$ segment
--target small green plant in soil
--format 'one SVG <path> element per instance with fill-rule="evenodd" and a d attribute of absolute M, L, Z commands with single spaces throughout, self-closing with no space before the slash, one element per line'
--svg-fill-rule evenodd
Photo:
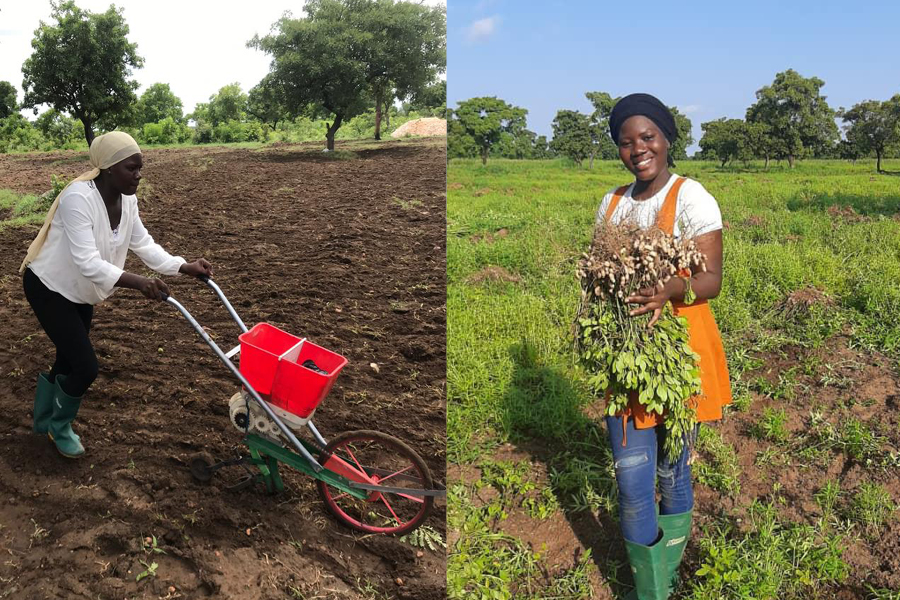
<path fill-rule="evenodd" d="M 786 424 L 787 422 L 787 415 L 784 408 L 775 409 L 768 407 L 764 409 L 763 414 L 759 421 L 752 426 L 752 433 L 760 439 L 775 442 L 783 442 L 787 440 L 789 435 Z"/>
<path fill-rule="evenodd" d="M 694 600 L 718 600 L 722 598 L 753 599 L 805 600 L 814 596 L 818 588 L 843 581 L 849 572 L 849 567 L 842 559 L 842 536 L 823 532 L 810 525 L 794 524 L 782 520 L 774 503 L 761 503 L 755 500 L 748 510 L 749 530 L 743 534 L 738 532 L 729 521 L 720 519 L 713 534 L 701 539 L 700 567 L 695 578 L 689 579 L 689 591 L 685 597 Z"/>
<path fill-rule="evenodd" d="M 140 564 L 146 568 L 143 572 L 139 573 L 136 577 L 136 582 L 139 582 L 143 579 L 149 577 L 155 577 L 157 573 L 156 572 L 159 565 L 155 561 L 149 564 L 143 560 L 139 560 Z"/>
<path fill-rule="evenodd" d="M 883 486 L 865 481 L 853 495 L 850 504 L 847 517 L 861 524 L 867 535 L 874 537 L 879 534 L 885 524 L 893 515 L 897 508 L 893 502 L 891 495 Z"/>
<path fill-rule="evenodd" d="M 436 551 L 438 547 L 446 548 L 446 544 L 441 534 L 436 530 L 429 526 L 425 525 L 418 528 L 408 534 L 401 537 L 400 541 L 406 542 L 415 547 L 426 548 L 426 547 L 432 551 Z"/>
<path fill-rule="evenodd" d="M 722 438 L 719 432 L 713 428 L 701 425 L 697 448 L 702 456 L 701 460 L 695 462 L 692 466 L 692 473 L 696 478 L 697 482 L 705 485 L 734 497 L 740 494 L 740 469 L 734 447 Z"/>

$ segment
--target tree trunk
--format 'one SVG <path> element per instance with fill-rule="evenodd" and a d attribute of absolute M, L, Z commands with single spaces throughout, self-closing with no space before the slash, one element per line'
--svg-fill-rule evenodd
<path fill-rule="evenodd" d="M 594 159 L 595 154 L 593 150 L 590 155 L 590 160 L 589 167 L 592 171 Z"/>
<path fill-rule="evenodd" d="M 768 154 L 766 154 L 765 157 L 765 164 L 764 169 L 766 170 L 768 169 L 769 161 L 770 159 Z"/>
<path fill-rule="evenodd" d="M 391 102 L 387 98 L 384 103 L 384 109 L 385 127 L 390 129 L 390 108 Z"/>
<path fill-rule="evenodd" d="M 482 162 L 483 165 L 486 165 L 488 156 L 488 148 L 484 146 L 481 150 L 481 154 Z"/>
<path fill-rule="evenodd" d="M 382 113 L 382 108 L 383 104 L 382 99 L 380 93 L 376 93 L 375 104 L 375 133 L 374 140 L 380 140 L 381 138 L 380 132 Z"/>
<path fill-rule="evenodd" d="M 86 117 L 81 117 L 80 119 L 83 123 L 85 138 L 89 146 L 91 145 L 95 137 L 92 125 L 92 121 Z"/>
<path fill-rule="evenodd" d="M 881 160 L 882 162 L 882 152 L 876 149 L 877 163 L 877 169 L 876 169 L 878 173 L 882 173 Z"/>
<path fill-rule="evenodd" d="M 794 168 L 794 162 L 795 158 L 793 154 L 789 154 L 787 158 L 789 164 L 789 168 L 792 169 Z"/>
<path fill-rule="evenodd" d="M 726 158 L 722 160 L 722 163 L 720 168 L 724 168 L 726 164 L 728 159 Z"/>
<path fill-rule="evenodd" d="M 328 127 L 326 135 L 326 149 L 329 151 L 334 151 L 334 137 L 336 132 L 339 128 L 342 120 L 342 115 L 336 115 L 334 122 L 330 124 L 326 123 L 327 128 Z"/>

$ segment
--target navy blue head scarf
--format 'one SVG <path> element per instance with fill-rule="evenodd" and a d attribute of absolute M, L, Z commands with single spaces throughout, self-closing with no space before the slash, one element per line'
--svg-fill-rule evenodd
<path fill-rule="evenodd" d="M 611 112 L 609 120 L 610 133 L 614 142 L 618 145 L 619 135 L 621 127 L 628 118 L 638 115 L 647 117 L 656 125 L 671 144 L 677 137 L 677 128 L 675 120 L 671 112 L 662 102 L 652 95 L 641 93 L 635 93 L 621 98 L 616 104 Z M 674 164 L 670 154 L 668 160 L 670 167 Z"/>

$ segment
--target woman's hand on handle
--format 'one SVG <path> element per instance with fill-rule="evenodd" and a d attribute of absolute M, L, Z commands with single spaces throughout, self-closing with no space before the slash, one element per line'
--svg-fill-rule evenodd
<path fill-rule="evenodd" d="M 211 264 L 205 258 L 200 258 L 192 262 L 182 264 L 179 270 L 182 273 L 195 277 L 205 276 L 208 277 L 212 277 L 213 271 Z"/>
<path fill-rule="evenodd" d="M 125 272 L 120 277 L 115 286 L 138 290 L 148 299 L 162 301 L 170 294 L 169 289 L 166 283 L 160 279 L 144 277 L 136 274 Z"/>
<path fill-rule="evenodd" d="M 166 283 L 160 279 L 154 278 L 143 278 L 144 280 L 139 290 L 146 298 L 153 300 L 158 300 L 162 301 L 170 295 L 169 289 Z"/>

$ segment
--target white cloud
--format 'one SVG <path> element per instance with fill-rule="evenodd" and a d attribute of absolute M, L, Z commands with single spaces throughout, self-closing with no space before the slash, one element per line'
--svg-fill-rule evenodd
<path fill-rule="evenodd" d="M 682 107 L 678 107 L 680 112 L 684 115 L 686 115 L 697 112 L 701 110 L 702 106 L 693 104 Z"/>
<path fill-rule="evenodd" d="M 466 30 L 466 36 L 469 42 L 475 43 L 487 41 L 495 32 L 499 23 L 499 16 L 493 16 L 478 20 L 472 23 Z"/>

